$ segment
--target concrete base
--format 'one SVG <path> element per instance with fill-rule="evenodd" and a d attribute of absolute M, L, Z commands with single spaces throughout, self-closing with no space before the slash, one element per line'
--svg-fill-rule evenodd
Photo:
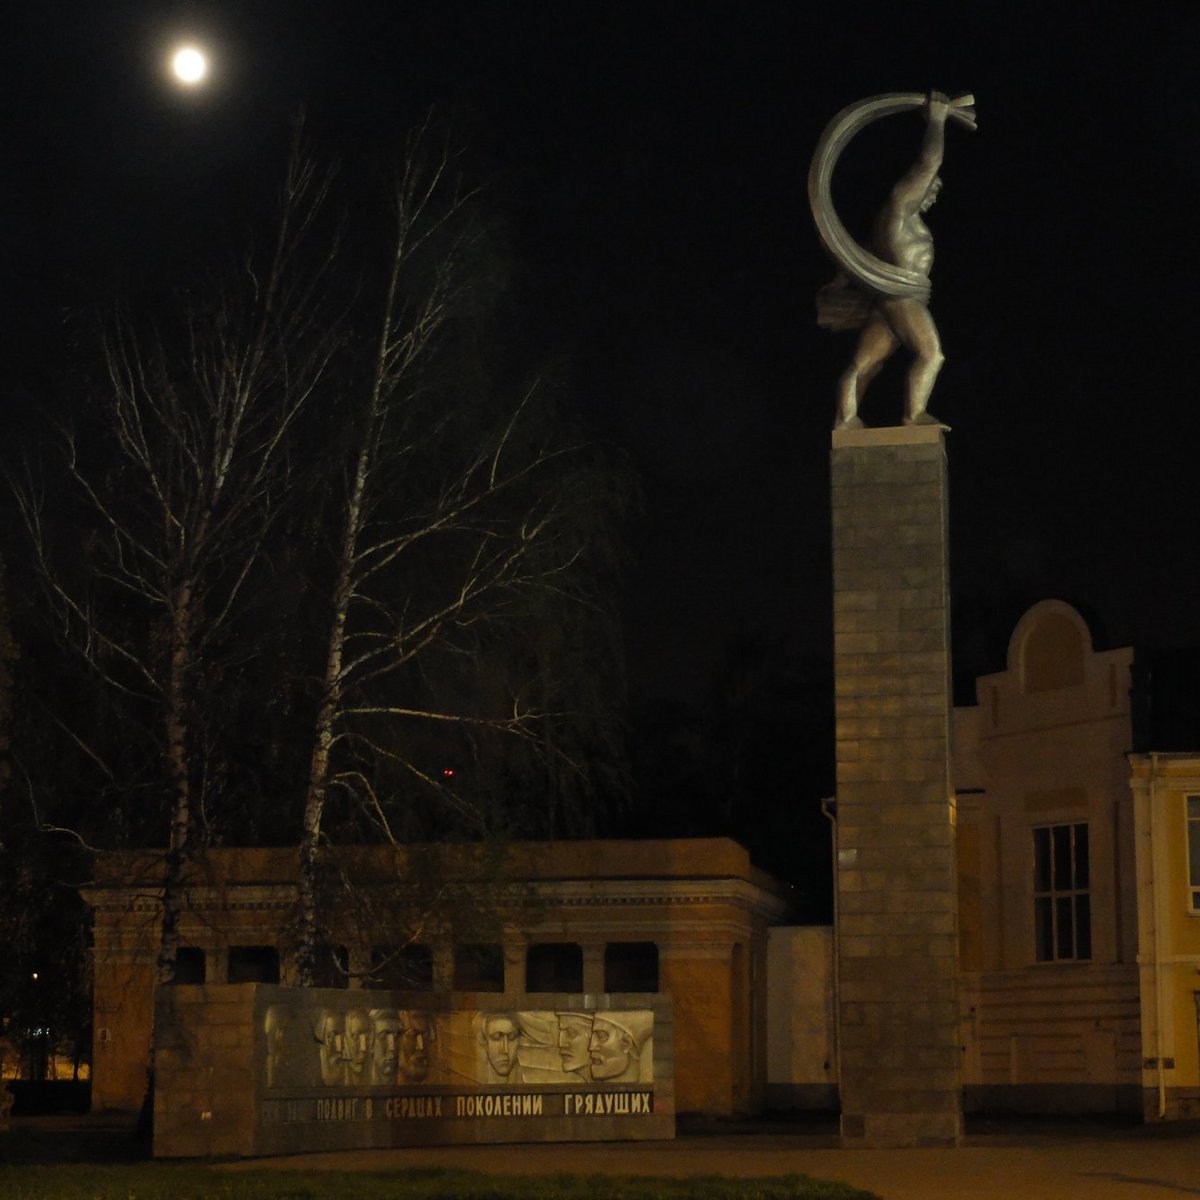
<path fill-rule="evenodd" d="M 1168 1087 L 1163 1098 L 1165 1111 L 1160 1117 L 1160 1096 L 1157 1088 L 1145 1088 L 1141 1090 L 1143 1120 L 1148 1124 L 1155 1124 L 1165 1121 L 1196 1120 L 1200 1118 L 1200 1088 L 1182 1088 Z"/>
<path fill-rule="evenodd" d="M 947 479 L 942 427 L 920 426 L 835 432 L 831 463 L 833 543 L 837 789 L 837 966 L 843 1144 L 882 1147 L 956 1144 L 963 1133 L 958 998 L 957 886 L 949 754 L 950 696 Z"/>
<path fill-rule="evenodd" d="M 874 1149 L 936 1147 L 955 1146 L 961 1144 L 963 1133 L 961 1113 L 952 1111 L 944 1113 L 869 1113 L 860 1115 L 842 1114 L 839 1140 L 844 1148 Z"/>

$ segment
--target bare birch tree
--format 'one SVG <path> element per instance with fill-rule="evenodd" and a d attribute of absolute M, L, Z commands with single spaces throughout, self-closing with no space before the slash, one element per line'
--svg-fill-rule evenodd
<path fill-rule="evenodd" d="M 35 574 L 60 637 L 104 684 L 152 726 L 167 804 L 166 854 L 158 969 L 159 983 L 172 982 L 176 963 L 181 879 L 205 771 L 200 760 L 202 716 L 195 700 L 205 669 L 220 656 L 238 619 L 267 541 L 294 480 L 292 430 L 322 378 L 335 347 L 320 309 L 321 285 L 333 251 L 315 258 L 308 244 L 329 183 L 296 145 L 290 157 L 279 220 L 265 256 L 243 258 L 238 271 L 203 294 L 184 297 L 177 312 L 152 324 L 125 313 L 110 322 L 102 338 L 103 376 L 81 400 L 91 409 L 93 437 L 81 437 L 71 426 L 58 429 L 61 465 L 75 504 L 71 522 L 81 536 L 68 544 L 47 514 L 63 503 L 29 465 L 9 477 L 32 552 Z M 86 748 L 98 762 L 101 750 Z"/>
<path fill-rule="evenodd" d="M 553 386 L 495 384 L 490 319 L 496 261 L 481 195 L 465 183 L 457 143 L 429 120 L 410 137 L 393 185 L 385 254 L 368 211 L 354 211 L 343 242 L 319 239 L 329 182 L 301 155 L 292 156 L 279 228 L 261 264 L 252 258 L 217 290 L 186 296 L 175 320 L 112 322 L 103 344 L 103 382 L 85 395 L 95 437 L 61 430 L 62 465 L 74 509 L 31 468 L 10 475 L 55 641 L 107 698 L 92 737 L 82 728 L 98 706 L 49 715 L 55 733 L 109 780 L 111 794 L 129 795 L 100 742 L 120 756 L 132 738 L 146 744 L 158 782 L 141 791 L 164 801 L 157 830 L 167 843 L 158 980 L 173 980 L 184 869 L 199 827 L 225 839 L 239 827 L 224 796 L 250 723 L 279 750 L 270 785 L 288 800 L 275 812 L 271 840 L 299 840 L 296 980 L 311 986 L 321 930 L 318 883 L 322 847 L 332 839 L 398 842 L 415 834 L 468 836 L 569 831 L 570 793 L 584 810 L 597 800 L 597 761 L 615 761 L 616 721 L 603 682 L 620 674 L 616 624 L 599 581 L 612 566 L 612 515 L 621 494 L 602 452 L 564 418 Z M 395 882 L 404 904 L 425 890 L 418 870 Z M 262 636 L 279 652 L 263 669 L 250 665 Z M 418 819 L 426 806 L 454 817 L 444 825 Z M 436 908 L 444 888 L 424 897 Z"/>
<path fill-rule="evenodd" d="M 318 943 L 318 865 L 331 795 L 373 827 L 373 835 L 396 843 L 406 807 L 439 801 L 457 812 L 477 835 L 486 831 L 486 806 L 448 772 L 438 773 L 404 733 L 414 726 L 457 731 L 465 741 L 499 737 L 519 742 L 569 769 L 585 770 L 550 733 L 557 697 L 544 684 L 545 663 L 528 651 L 554 607 L 595 605 L 587 586 L 588 527 L 603 524 L 604 497 L 587 482 L 594 456 L 584 442 L 565 438 L 546 389 L 535 382 L 506 404 L 461 368 L 483 286 L 473 270 L 480 256 L 475 194 L 462 183 L 452 142 L 425 125 L 410 140 L 393 192 L 393 232 L 368 357 L 347 420 L 354 436 L 347 450 L 341 512 L 328 605 L 328 637 L 314 728 L 300 848 L 300 900 L 295 974 L 302 985 L 312 984 Z M 426 751 L 438 738 L 417 738 Z"/>

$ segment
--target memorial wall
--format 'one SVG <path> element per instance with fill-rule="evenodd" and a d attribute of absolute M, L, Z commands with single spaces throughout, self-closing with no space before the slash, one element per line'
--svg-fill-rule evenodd
<path fill-rule="evenodd" d="M 674 1135 L 673 1034 L 671 1003 L 660 996 L 538 996 L 518 1005 L 475 1007 L 431 1004 L 429 994 L 286 988 L 266 985 L 164 989 L 159 1015 L 162 1034 L 156 1089 L 155 1154 L 162 1156 L 293 1153 L 320 1150 L 459 1143 L 662 1138 Z"/>

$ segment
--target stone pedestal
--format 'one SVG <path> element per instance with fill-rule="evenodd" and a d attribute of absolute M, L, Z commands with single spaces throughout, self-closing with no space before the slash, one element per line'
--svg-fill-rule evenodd
<path fill-rule="evenodd" d="M 961 1136 L 961 1070 L 957 1002 L 957 907 L 949 733 L 951 717 L 946 465 L 942 427 L 916 427 L 834 432 L 832 452 L 832 492 L 837 778 L 837 954 L 840 1081 L 843 1143 L 858 1146 L 955 1144 Z"/>

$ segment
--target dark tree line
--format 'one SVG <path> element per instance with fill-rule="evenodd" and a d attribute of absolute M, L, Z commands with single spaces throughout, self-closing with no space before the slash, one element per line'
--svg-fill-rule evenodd
<path fill-rule="evenodd" d="M 613 823 L 625 836 L 732 837 L 748 849 L 755 863 L 789 886 L 796 920 L 823 924 L 831 919 L 832 881 L 831 821 L 822 813 L 821 800 L 835 793 L 832 671 L 829 664 L 803 660 L 782 640 L 750 635 L 729 642 L 706 688 L 688 699 L 637 706 L 631 716 L 631 764 L 636 800 Z"/>

